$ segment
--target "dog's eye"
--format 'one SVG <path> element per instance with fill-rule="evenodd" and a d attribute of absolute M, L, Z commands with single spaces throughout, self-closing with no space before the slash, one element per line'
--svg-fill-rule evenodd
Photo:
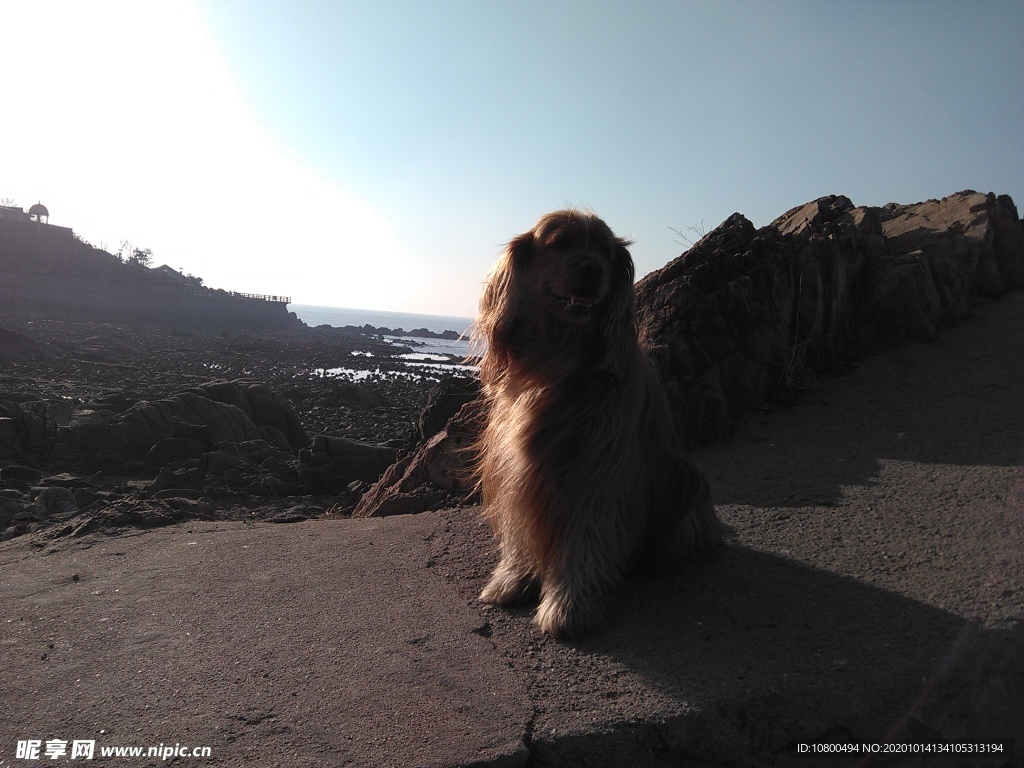
<path fill-rule="evenodd" d="M 572 247 L 572 239 L 566 236 L 562 235 L 555 238 L 552 242 L 551 247 L 557 252 L 564 253 Z"/>

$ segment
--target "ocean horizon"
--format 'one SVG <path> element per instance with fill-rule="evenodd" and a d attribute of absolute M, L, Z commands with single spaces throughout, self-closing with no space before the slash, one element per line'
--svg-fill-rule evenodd
<path fill-rule="evenodd" d="M 474 322 L 474 318 L 423 314 L 299 304 L 289 304 L 288 309 L 309 326 L 328 325 L 334 327 L 354 326 L 361 327 L 368 324 L 375 327 L 383 327 L 408 331 L 423 328 L 436 333 L 451 331 L 460 334 L 465 334 Z"/>

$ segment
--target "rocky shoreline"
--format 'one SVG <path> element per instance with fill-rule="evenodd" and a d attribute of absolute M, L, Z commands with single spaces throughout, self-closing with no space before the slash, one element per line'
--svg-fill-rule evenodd
<path fill-rule="evenodd" d="M 0 537 L 5 539 L 28 533 L 52 536 L 127 525 L 149 527 L 191 517 L 226 519 L 301 519 L 326 514 L 346 514 L 400 452 L 417 441 L 420 412 L 444 370 L 415 365 L 402 357 L 417 351 L 414 337 L 399 345 L 360 330 L 324 327 L 274 331 L 205 332 L 190 328 L 53 319 L 41 314 L 0 315 Z M 445 367 L 462 361 L 448 354 Z"/>

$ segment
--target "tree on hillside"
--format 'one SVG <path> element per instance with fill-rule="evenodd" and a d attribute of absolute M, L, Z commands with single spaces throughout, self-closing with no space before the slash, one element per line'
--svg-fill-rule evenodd
<path fill-rule="evenodd" d="M 116 255 L 119 260 L 126 264 L 145 267 L 151 267 L 153 258 L 152 250 L 148 248 L 143 249 L 133 246 L 128 240 L 122 240 L 120 247 Z"/>
<path fill-rule="evenodd" d="M 135 248 L 127 259 L 127 264 L 138 265 L 144 267 L 151 267 L 153 259 L 152 250 L 148 248 L 144 249 Z"/>

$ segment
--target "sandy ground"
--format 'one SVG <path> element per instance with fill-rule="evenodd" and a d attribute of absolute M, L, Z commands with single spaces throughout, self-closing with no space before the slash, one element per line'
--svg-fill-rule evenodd
<path fill-rule="evenodd" d="M 1017 765 L 1010 756 L 825 760 L 797 757 L 796 744 L 823 739 L 883 743 L 1016 740 L 1018 753 L 1024 746 L 1024 497 L 1020 467 L 1024 446 L 1024 295 L 977 308 L 969 322 L 942 331 L 937 341 L 874 352 L 846 376 L 821 380 L 789 411 L 757 414 L 726 441 L 693 454 L 711 481 L 730 542 L 717 560 L 693 564 L 675 578 L 627 585 L 609 627 L 578 643 L 560 644 L 533 631 L 529 611 L 481 607 L 474 599 L 495 559 L 488 532 L 473 508 L 377 520 L 314 520 L 288 525 L 195 522 L 152 531 L 34 544 L 26 538 L 0 544 L 0 702 L 0 765 L 39 765 L 13 757 L 19 739 L 92 738 L 99 744 L 208 744 L 212 757 L 114 758 L 92 764 L 249 766 L 520 765 L 780 766 L 791 765 Z"/>

